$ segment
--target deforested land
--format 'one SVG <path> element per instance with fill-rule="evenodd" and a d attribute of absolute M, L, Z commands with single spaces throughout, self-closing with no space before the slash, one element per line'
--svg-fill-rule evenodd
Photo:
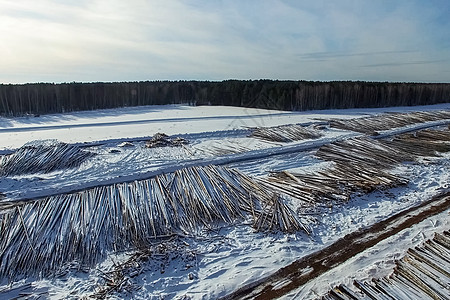
<path fill-rule="evenodd" d="M 420 84 L 348 82 L 289 82 L 261 80 L 257 81 L 112 83 L 3 85 L 0 90 L 0 105 L 4 110 L 0 118 L 0 299 L 276 299 L 282 297 L 292 299 L 449 299 L 450 203 L 450 104 L 447 93 L 448 84 Z M 124 106 L 105 109 L 92 109 L 104 106 Z"/>

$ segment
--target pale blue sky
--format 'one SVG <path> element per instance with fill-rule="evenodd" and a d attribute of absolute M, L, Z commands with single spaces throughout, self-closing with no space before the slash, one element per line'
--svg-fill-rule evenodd
<path fill-rule="evenodd" d="M 307 0 L 228 0 L 191 1 L 171 0 L 79 0 L 61 1 L 39 0 L 0 0 L 0 83 L 95 81 L 256 79 L 335 80 L 450 82 L 450 0 L 343 0 L 335 1 Z"/>

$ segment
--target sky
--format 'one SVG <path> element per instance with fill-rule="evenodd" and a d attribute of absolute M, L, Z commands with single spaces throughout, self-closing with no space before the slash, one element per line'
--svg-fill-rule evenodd
<path fill-rule="evenodd" d="M 209 80 L 244 79 L 313 80 L 323 81 L 338 80 L 391 81 L 399 82 L 450 82 L 450 0 L 206 0 L 202 1 L 194 0 L 0 0 L 0 83 L 57 82 L 93 82 L 163 80 Z"/>

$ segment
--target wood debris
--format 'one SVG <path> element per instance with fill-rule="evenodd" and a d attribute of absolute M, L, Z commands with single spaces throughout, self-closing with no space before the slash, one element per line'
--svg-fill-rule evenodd
<path fill-rule="evenodd" d="M 228 143 L 219 142 L 221 143 L 217 142 L 216 143 L 212 143 L 208 145 L 205 149 L 200 149 L 203 151 L 211 155 L 219 156 L 223 156 L 233 154 L 243 153 L 246 152 L 251 151 L 251 149 L 247 147 L 245 147 L 237 143 L 227 142 Z"/>
<path fill-rule="evenodd" d="M 424 130 L 413 133 L 399 135 L 387 141 L 384 141 L 384 144 L 388 145 L 406 153 L 416 156 L 438 156 L 440 152 L 450 152 L 450 130 L 446 130 Z"/>
<path fill-rule="evenodd" d="M 98 270 L 101 274 L 102 280 L 97 284 L 95 293 L 91 294 L 88 298 L 101 299 L 107 299 L 115 293 L 131 293 L 140 288 L 135 282 L 134 278 L 141 274 L 150 270 L 156 272 L 164 273 L 167 266 L 176 259 L 181 261 L 185 265 L 186 271 L 196 263 L 196 250 L 189 248 L 189 244 L 180 240 L 180 238 L 175 236 L 168 239 L 161 240 L 149 247 L 138 250 L 130 254 L 128 258 L 121 262 L 114 262 L 112 266 L 106 270 Z M 189 275 L 194 276 L 191 272 Z"/>

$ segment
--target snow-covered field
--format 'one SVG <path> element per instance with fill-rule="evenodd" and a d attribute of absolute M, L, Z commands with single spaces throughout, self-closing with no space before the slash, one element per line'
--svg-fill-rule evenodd
<path fill-rule="evenodd" d="M 218 164 L 235 168 L 252 177 L 263 178 L 273 171 L 285 171 L 310 173 L 327 167 L 328 162 L 321 161 L 313 156 L 319 145 L 363 134 L 321 126 L 313 127 L 333 118 L 347 119 L 390 112 L 450 110 L 450 104 L 430 106 L 297 112 L 289 112 L 230 107 L 151 106 L 17 118 L 0 118 L 0 152 L 8 153 L 33 140 L 56 139 L 63 142 L 76 144 L 96 154 L 77 167 L 53 172 L 0 177 L 0 191 L 7 201 L 36 198 L 108 184 L 147 178 L 188 166 Z M 227 295 L 243 285 L 253 282 L 306 255 L 317 251 L 358 229 L 366 227 L 450 189 L 450 152 L 439 157 L 426 157 L 421 162 L 405 163 L 394 168 L 393 173 L 409 179 L 408 185 L 354 196 L 348 203 L 318 210 L 301 216 L 311 222 L 312 233 L 258 233 L 248 224 L 244 223 L 205 230 L 200 235 L 174 238 L 156 247 L 148 261 L 139 261 L 138 271 L 120 289 L 109 294 L 113 298 L 160 299 L 213 299 Z M 352 280 L 386 275 L 392 268 L 394 260 L 403 255 L 406 250 L 430 237 L 433 232 L 450 229 L 450 210 L 421 222 L 381 243 L 287 296 L 296 296 L 300 299 L 309 299 L 323 294 L 334 285 Z M 11 284 L 13 288 L 30 282 L 25 291 L 43 291 L 48 298 L 77 298 L 93 294 L 105 281 L 103 275 L 135 254 L 135 248 L 125 253 L 113 253 L 94 269 L 81 271 L 68 269 L 66 273 L 54 278 L 25 278 Z M 302 124 L 322 134 L 320 138 L 303 140 L 286 143 L 266 141 L 249 137 L 251 127 L 279 126 L 286 124 Z M 147 148 L 144 143 L 158 132 L 188 140 L 189 144 L 179 147 Z M 4 278 L 0 290 L 9 288 L 8 281 Z M 291 204 L 295 210 L 297 204 L 293 200 Z M 129 146 L 123 146 L 123 142 L 130 142 Z M 400 129 L 393 129 L 390 133 L 394 133 Z"/>

